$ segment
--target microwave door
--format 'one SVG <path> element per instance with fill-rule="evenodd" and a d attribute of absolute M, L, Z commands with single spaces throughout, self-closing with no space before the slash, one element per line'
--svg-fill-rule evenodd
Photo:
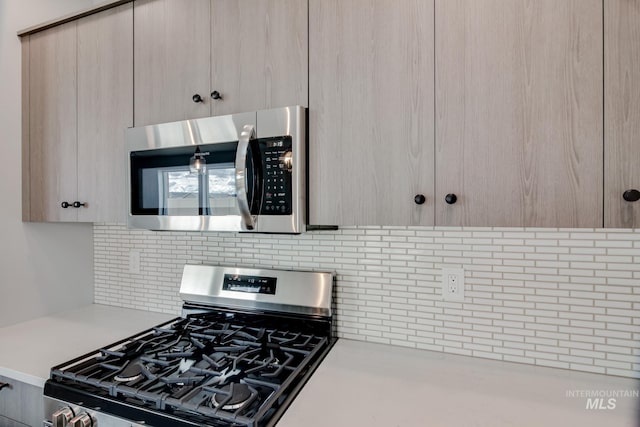
<path fill-rule="evenodd" d="M 154 150 L 133 153 L 131 157 L 132 171 L 131 178 L 132 186 L 132 211 L 133 215 L 186 216 L 190 217 L 233 214 L 229 211 L 230 202 L 223 200 L 231 197 L 235 200 L 234 169 L 233 161 L 237 144 L 232 142 L 213 148 L 206 167 L 194 170 L 189 161 L 193 154 L 193 147 L 170 151 Z M 237 208 L 234 213 L 239 216 Z"/>

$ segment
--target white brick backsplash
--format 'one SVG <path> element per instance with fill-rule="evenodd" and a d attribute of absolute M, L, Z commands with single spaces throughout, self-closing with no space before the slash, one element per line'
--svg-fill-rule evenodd
<path fill-rule="evenodd" d="M 183 264 L 210 264 L 325 271 L 334 271 L 337 277 L 335 321 L 339 337 L 427 350 L 604 374 L 640 378 L 640 230 L 600 230 L 446 227 L 349 227 L 334 231 L 318 231 L 297 235 L 250 235 L 218 233 L 155 232 L 127 229 L 123 224 L 94 224 L 95 303 L 180 314 L 179 286 Z M 443 301 L 441 297 L 441 270 L 444 266 L 465 268 L 465 302 Z M 140 252 L 141 274 L 129 273 L 129 253 L 132 249 Z"/>

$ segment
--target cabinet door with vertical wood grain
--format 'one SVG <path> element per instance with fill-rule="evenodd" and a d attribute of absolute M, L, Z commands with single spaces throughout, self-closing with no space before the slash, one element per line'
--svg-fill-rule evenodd
<path fill-rule="evenodd" d="M 77 151 L 76 127 L 77 123 L 76 82 L 76 21 L 29 35 L 29 102 L 29 174 L 30 220 L 35 222 L 64 221 L 77 221 L 77 209 L 72 207 L 65 209 L 61 208 L 61 202 L 73 203 L 77 196 L 77 171 L 76 167 Z"/>
<path fill-rule="evenodd" d="M 605 188 L 604 203 L 605 227 L 617 227 L 640 228 L 640 203 L 637 199 L 640 195 L 640 155 L 640 0 L 605 0 L 605 7 L 605 130 Z"/>
<path fill-rule="evenodd" d="M 132 4 L 125 5 L 83 18 L 78 21 L 78 200 L 87 206 L 78 209 L 78 220 L 88 222 L 124 222 L 126 217 L 125 160 L 125 128 L 133 126 L 133 11 Z"/>
<path fill-rule="evenodd" d="M 221 98 L 216 100 L 211 98 L 213 115 L 220 115 L 293 105 L 308 106 L 308 0 L 212 0 L 211 9 L 211 80 L 211 93 L 217 91 Z"/>
<path fill-rule="evenodd" d="M 310 0 L 309 135 L 309 220 L 313 224 L 358 225 L 432 225 L 434 213 L 433 187 L 434 183 L 434 26 L 434 4 L 432 0 Z"/>
<path fill-rule="evenodd" d="M 134 88 L 134 119 L 137 126 L 204 117 L 211 115 L 209 92 L 210 82 L 210 0 L 139 0 L 134 3 Z M 200 95 L 202 102 L 193 102 L 193 95 Z"/>
<path fill-rule="evenodd" d="M 436 225 L 574 227 L 601 227 L 603 223 L 602 203 L 603 161 L 603 85 L 602 0 L 436 0 Z M 453 205 L 445 202 L 446 194 L 456 194 L 457 200 Z"/>

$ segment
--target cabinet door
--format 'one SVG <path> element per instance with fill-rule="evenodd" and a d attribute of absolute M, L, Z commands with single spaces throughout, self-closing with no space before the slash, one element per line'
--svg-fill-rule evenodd
<path fill-rule="evenodd" d="M 78 210 L 78 220 L 89 222 L 124 222 L 126 217 L 125 162 L 125 128 L 133 126 L 133 22 L 132 3 L 78 20 L 78 200 L 88 205 Z"/>
<path fill-rule="evenodd" d="M 602 227 L 603 133 L 602 0 L 436 0 L 436 225 L 574 227 Z M 447 193 L 455 193 L 459 201 L 451 205 L 444 202 Z"/>
<path fill-rule="evenodd" d="M 640 0 L 606 0 L 605 5 L 605 174 L 605 227 L 619 227 L 640 228 L 640 201 L 632 202 L 624 200 L 623 195 L 628 190 L 640 190 L 640 4 Z"/>
<path fill-rule="evenodd" d="M 0 400 L 0 426 L 4 427 L 37 426 L 42 425 L 44 410 L 43 388 L 18 381 L 11 378 L 0 376 L 0 381 L 10 385 L 2 391 L 2 397 Z"/>
<path fill-rule="evenodd" d="M 77 217 L 77 210 L 73 208 L 61 209 L 61 202 L 66 201 L 72 203 L 77 198 L 77 172 L 76 167 L 77 145 L 76 133 L 77 115 L 76 90 L 76 22 L 71 22 L 31 35 L 29 43 L 29 130 L 30 217 L 31 221 L 75 221 Z"/>
<path fill-rule="evenodd" d="M 432 225 L 434 212 L 433 188 L 434 184 L 434 52 L 434 1 L 416 0 L 310 0 L 309 185 L 310 224 L 362 225 Z M 414 197 L 419 194 L 426 196 L 426 202 L 421 205 L 414 203 Z"/>
<path fill-rule="evenodd" d="M 211 41 L 212 92 L 217 91 L 222 95 L 222 100 L 213 100 L 213 114 L 218 115 L 259 110 L 268 108 L 295 105 L 307 106 L 308 82 L 308 0 L 212 0 L 211 15 L 212 24 Z"/>
<path fill-rule="evenodd" d="M 134 59 L 135 63 L 134 76 L 134 117 L 136 126 L 204 117 L 211 114 L 209 93 L 210 81 L 210 0 L 139 0 L 134 3 Z M 202 102 L 193 102 L 192 97 L 198 93 L 202 98 Z"/>

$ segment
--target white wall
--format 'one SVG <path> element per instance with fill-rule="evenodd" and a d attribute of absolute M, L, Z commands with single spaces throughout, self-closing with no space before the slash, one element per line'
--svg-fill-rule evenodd
<path fill-rule="evenodd" d="M 0 183 L 0 327 L 53 312 L 93 302 L 93 283 L 92 228 L 90 224 L 34 224 L 21 222 L 21 57 L 20 42 L 16 34 L 18 30 L 94 5 L 90 0 L 0 0 L 0 156 L 2 167 Z"/>

